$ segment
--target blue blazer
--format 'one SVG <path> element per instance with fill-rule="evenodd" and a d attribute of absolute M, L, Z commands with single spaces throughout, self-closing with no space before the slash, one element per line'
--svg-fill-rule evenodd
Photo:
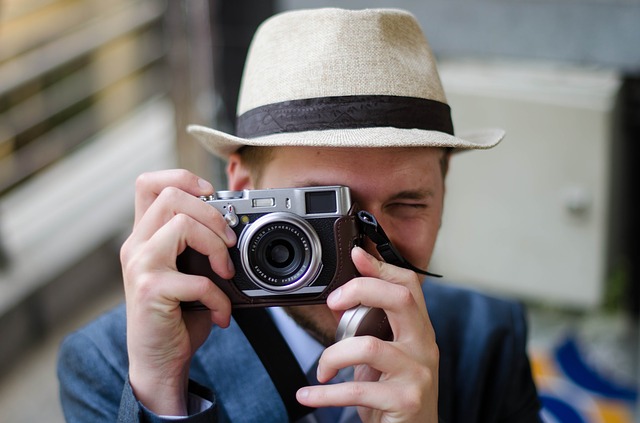
<path fill-rule="evenodd" d="M 526 352 L 526 324 L 522 305 L 509 301 L 490 297 L 463 288 L 427 281 L 422 286 L 440 353 L 439 384 L 439 421 L 452 423 L 495 422 L 539 422 L 539 403 Z M 126 347 L 126 320 L 124 307 L 120 306 L 66 338 L 61 347 L 58 364 L 61 401 L 67 422 L 160 422 L 164 420 L 146 410 L 135 398 L 128 382 L 128 361 Z M 234 321 L 228 329 L 213 328 L 208 339 L 195 355 L 191 368 L 191 391 L 213 402 L 212 407 L 188 420 L 195 422 L 287 422 L 287 411 L 264 367 L 237 325 Z"/>

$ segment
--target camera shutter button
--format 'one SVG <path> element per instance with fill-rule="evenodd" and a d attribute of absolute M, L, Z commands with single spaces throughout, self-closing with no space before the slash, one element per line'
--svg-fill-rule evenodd
<path fill-rule="evenodd" d="M 239 221 L 239 219 L 235 211 L 234 207 L 230 205 L 231 206 L 228 206 L 227 212 L 224 216 L 224 218 L 228 225 L 233 228 L 238 225 Z"/>

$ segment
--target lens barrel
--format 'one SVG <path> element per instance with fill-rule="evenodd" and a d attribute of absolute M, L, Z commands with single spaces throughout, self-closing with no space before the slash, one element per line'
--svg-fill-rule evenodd
<path fill-rule="evenodd" d="M 318 276 L 321 266 L 321 250 L 320 241 L 313 227 L 305 220 L 294 214 L 283 212 L 277 212 L 262 216 L 245 228 L 238 243 L 243 269 L 252 282 L 266 290 L 276 292 L 290 292 L 311 284 Z"/>

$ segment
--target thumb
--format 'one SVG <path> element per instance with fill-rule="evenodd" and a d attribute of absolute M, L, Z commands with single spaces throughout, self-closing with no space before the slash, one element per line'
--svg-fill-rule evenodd
<path fill-rule="evenodd" d="M 392 282 L 396 279 L 398 279 L 398 272 L 407 270 L 396 267 L 378 259 L 359 246 L 355 246 L 351 252 L 351 258 L 361 276 L 376 278 Z"/>
<path fill-rule="evenodd" d="M 375 257 L 362 248 L 357 246 L 352 249 L 351 254 L 352 260 L 361 276 L 375 278 L 387 281 L 395 284 L 399 284 L 408 286 L 416 282 L 420 286 L 420 279 L 416 273 L 411 270 L 396 266 L 385 262 Z"/>

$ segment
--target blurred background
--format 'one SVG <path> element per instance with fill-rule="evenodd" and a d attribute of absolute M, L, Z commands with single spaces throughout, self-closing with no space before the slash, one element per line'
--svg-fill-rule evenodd
<path fill-rule="evenodd" d="M 547 422 L 638 422 L 640 260 L 637 187 L 640 134 L 640 0 L 445 0 L 363 1 L 235 0 L 4 0 L 0 2 L 0 422 L 63 421 L 57 395 L 55 360 L 61 338 L 122 300 L 118 249 L 132 227 L 134 178 L 144 171 L 181 166 L 210 179 L 218 189 L 225 186 L 224 165 L 204 152 L 183 130 L 187 123 L 199 123 L 233 131 L 237 90 L 248 44 L 258 23 L 277 11 L 307 7 L 332 6 L 356 8 L 393 6 L 408 9 L 418 17 L 437 57 L 457 131 L 494 125 L 507 130 L 507 139 L 493 151 L 456 154 L 451 162 L 443 226 L 431 267 L 452 282 L 523 301 L 529 308 L 531 358 Z"/>

